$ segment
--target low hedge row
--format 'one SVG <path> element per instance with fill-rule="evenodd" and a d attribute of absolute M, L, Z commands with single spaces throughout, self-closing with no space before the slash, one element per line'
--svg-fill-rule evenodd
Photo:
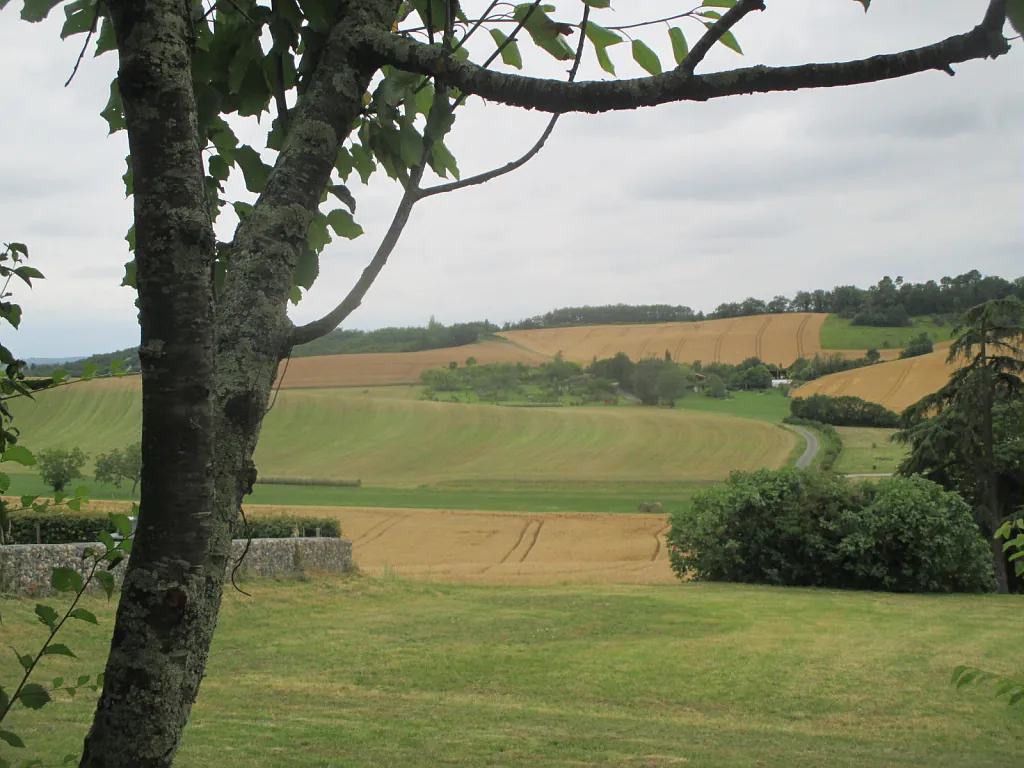
<path fill-rule="evenodd" d="M 843 445 L 841 437 L 835 428 L 831 425 L 809 419 L 787 415 L 782 421 L 787 424 L 809 427 L 818 431 L 824 436 L 824 443 L 821 450 L 822 455 L 819 464 L 821 471 L 831 470 L 842 451 Z"/>
<path fill-rule="evenodd" d="M 97 541 L 102 530 L 112 534 L 117 530 L 106 515 L 91 514 L 43 513 L 19 513 L 12 516 L 10 531 L 12 543 L 21 544 L 33 544 L 38 543 L 55 544 Z M 235 531 L 235 537 L 270 538 L 311 537 L 316 536 L 318 530 L 321 537 L 340 538 L 340 528 L 337 521 L 327 518 L 275 516 L 275 517 L 248 518 L 248 526 L 239 521 Z"/>

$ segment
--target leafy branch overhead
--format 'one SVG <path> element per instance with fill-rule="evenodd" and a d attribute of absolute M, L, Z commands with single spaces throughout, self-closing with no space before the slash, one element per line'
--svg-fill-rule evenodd
<path fill-rule="evenodd" d="M 445 141 L 457 111 L 470 92 L 510 104 L 551 110 L 631 107 L 686 98 L 704 99 L 734 93 L 829 84 L 826 72 L 806 73 L 823 82 L 801 84 L 778 76 L 783 73 L 756 67 L 733 75 L 690 77 L 713 45 L 743 53 L 733 29 L 749 12 L 766 8 L 761 0 L 709 0 L 669 16 L 623 23 L 609 0 L 507 3 L 493 2 L 467 10 L 468 3 L 451 3 L 455 18 L 448 19 L 449 0 L 410 0 L 400 5 L 390 34 L 364 27 L 366 56 L 379 61 L 381 75 L 363 96 L 363 107 L 334 160 L 332 178 L 309 225 L 307 241 L 294 272 L 291 300 L 298 301 L 319 275 L 319 256 L 336 238 L 353 239 L 364 233 L 355 219 L 356 199 L 349 186 L 357 175 L 364 185 L 378 168 L 404 185 L 424 155 L 426 127 L 440 78 L 451 84 L 452 114 L 438 136 L 431 136 L 425 156 L 427 165 L 440 179 L 460 180 L 460 168 Z M 331 0 L 233 0 L 222 3 L 193 5 L 192 71 L 211 217 L 215 220 L 226 208 L 241 221 L 251 214 L 254 199 L 263 193 L 291 128 L 290 114 L 315 77 L 336 18 Z M 652 78 L 645 80 L 582 84 L 572 89 L 544 89 L 551 81 L 512 81 L 498 71 L 488 78 L 481 74 L 493 67 L 524 69 L 523 45 L 563 62 L 574 59 L 573 35 L 585 40 L 602 70 L 612 76 L 627 57 Z M 74 0 L 64 4 L 63 38 L 85 34 L 96 56 L 116 49 L 116 38 L 107 5 L 99 0 Z M 241 118 L 269 119 L 264 147 L 240 143 L 236 129 Z M 126 128 L 124 108 L 115 78 L 102 114 L 112 133 Z M 24 0 L 22 18 L 39 22 L 61 4 L 60 0 Z M 227 242 L 217 249 L 215 273 L 220 291 L 230 267 L 232 248 Z M 999 44 L 977 40 L 963 58 L 1000 53 Z M 250 198 L 231 199 L 227 183 L 238 173 Z M 959 58 L 940 55 L 936 61 L 923 61 L 923 68 L 948 66 Z M 1023 0 L 1009 0 L 1005 13 L 1020 18 Z M 839 82 L 879 78 L 845 71 L 838 76 Z M 130 161 L 125 176 L 126 194 L 134 194 Z M 125 285 L 136 283 L 133 261 L 126 268 Z M 589 11 L 586 21 L 578 18 L 581 5 Z M 134 227 L 125 238 L 134 250 Z"/>

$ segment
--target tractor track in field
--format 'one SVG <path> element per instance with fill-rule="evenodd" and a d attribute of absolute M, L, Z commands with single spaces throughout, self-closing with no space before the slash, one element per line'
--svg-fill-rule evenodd
<path fill-rule="evenodd" d="M 770 314 L 765 320 L 755 336 L 755 351 L 754 356 L 763 360 L 763 337 L 773 318 Z"/>
<path fill-rule="evenodd" d="M 365 533 L 360 538 L 353 541 L 353 545 L 365 546 L 378 540 L 396 526 L 405 520 L 406 516 L 393 516 L 384 521 L 382 524 L 375 526 Z"/>
<path fill-rule="evenodd" d="M 726 329 L 717 336 L 714 351 L 714 362 L 721 362 L 721 352 L 725 339 L 731 332 L 738 321 L 738 318 L 732 320 L 732 321 L 726 328 Z"/>
<path fill-rule="evenodd" d="M 801 321 L 796 330 L 796 338 L 797 354 L 798 358 L 805 358 L 805 351 L 803 341 L 803 333 L 812 315 L 807 314 Z"/>
<path fill-rule="evenodd" d="M 900 374 L 883 397 L 879 399 L 879 402 L 884 403 L 888 402 L 891 397 L 895 395 L 905 382 L 917 361 L 913 358 Z"/>
<path fill-rule="evenodd" d="M 532 551 L 536 544 L 544 524 L 544 521 L 536 521 L 537 525 L 533 533 L 532 538 L 523 555 L 519 560 L 520 563 L 524 562 Z"/>
<path fill-rule="evenodd" d="M 651 563 L 655 561 L 660 553 L 662 545 L 661 542 L 661 536 L 668 532 L 671 528 L 671 524 L 667 524 L 653 534 L 655 539 L 655 547 L 650 559 Z"/>

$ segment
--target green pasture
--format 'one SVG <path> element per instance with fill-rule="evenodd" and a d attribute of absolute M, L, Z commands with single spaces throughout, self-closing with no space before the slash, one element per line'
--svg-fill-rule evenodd
<path fill-rule="evenodd" d="M 907 446 L 892 442 L 888 439 L 898 430 L 892 429 L 857 427 L 836 427 L 843 441 L 843 450 L 835 466 L 835 471 L 843 474 L 880 473 L 894 473 L 898 465 L 909 452 Z"/>
<path fill-rule="evenodd" d="M 778 423 L 790 413 L 789 400 L 779 389 L 761 391 L 740 391 L 730 392 L 728 398 L 722 399 L 707 397 L 702 394 L 691 393 L 676 401 L 675 409 L 712 414 L 718 414 Z"/>
<path fill-rule="evenodd" d="M 416 488 L 454 482 L 518 483 L 603 482 L 650 483 L 722 480 L 730 470 L 784 466 L 797 439 L 772 424 L 721 413 L 644 408 L 519 408 L 427 402 L 396 397 L 377 397 L 348 389 L 282 390 L 266 419 L 254 461 L 263 476 L 359 480 L 369 488 Z M 140 391 L 122 381 L 77 384 L 37 394 L 35 401 L 16 402 L 15 421 L 26 436 L 25 445 L 33 450 L 54 447 L 80 447 L 92 457 L 138 440 L 140 419 Z"/>
<path fill-rule="evenodd" d="M 1022 711 L 993 698 L 990 690 L 955 690 L 948 682 L 954 665 L 966 663 L 1021 676 L 1019 598 L 994 596 L 919 596 L 723 585 L 493 587 L 318 576 L 306 582 L 247 581 L 250 598 L 228 589 L 203 687 L 175 764 L 181 767 L 270 768 L 493 766 L 634 766 L 793 767 L 1005 768 L 1021 764 Z M 18 732 L 47 766 L 80 749 L 92 713 L 93 693 L 37 711 L 16 708 L 5 725 Z M 40 679 L 100 671 L 113 621 L 113 606 L 89 597 L 85 606 L 99 615 L 100 628 L 75 622 L 62 638 L 80 658 L 48 657 L 40 668 Z M 45 635 L 29 600 L 7 600 L 3 606 L 5 642 L 26 651 Z M 7 686 L 20 669 L 12 653 L 0 656 L 0 677 Z M 13 750 L 0 743 L 0 755 L 11 758 Z"/>
<path fill-rule="evenodd" d="M 927 332 L 933 342 L 952 340 L 952 324 L 934 323 L 931 318 L 913 318 L 912 326 L 902 327 L 888 327 L 854 326 L 849 319 L 844 319 L 830 313 L 824 321 L 820 331 L 820 342 L 823 350 L 863 350 L 874 348 L 881 350 L 886 348 L 901 349 L 909 344 L 910 340 L 919 335 L 922 331 Z"/>

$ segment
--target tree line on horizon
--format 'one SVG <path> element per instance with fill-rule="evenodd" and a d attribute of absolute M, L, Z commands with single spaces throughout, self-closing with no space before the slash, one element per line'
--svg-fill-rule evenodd
<path fill-rule="evenodd" d="M 779 295 L 767 301 L 750 297 L 741 302 L 723 303 L 707 314 L 683 305 L 632 305 L 624 304 L 559 308 L 543 314 L 498 326 L 486 319 L 446 326 L 431 316 L 426 326 L 387 327 L 369 331 L 338 328 L 321 338 L 292 348 L 291 357 L 305 357 L 341 354 L 411 352 L 465 346 L 503 331 L 608 324 L 651 324 L 673 322 L 686 322 L 792 312 L 834 313 L 856 325 L 887 327 L 908 327 L 913 317 L 930 316 L 951 320 L 967 309 L 990 300 L 1014 296 L 1024 300 L 1024 277 L 1009 280 L 996 276 L 984 276 L 976 269 L 960 275 L 916 284 L 886 275 L 867 290 L 851 285 L 836 286 L 831 290 L 799 291 L 791 298 Z M 133 347 L 59 364 L 34 364 L 27 367 L 31 376 L 46 376 L 61 368 L 73 376 L 81 376 L 87 368 L 106 370 L 112 363 L 122 361 L 132 371 L 140 370 L 138 350 Z"/>

